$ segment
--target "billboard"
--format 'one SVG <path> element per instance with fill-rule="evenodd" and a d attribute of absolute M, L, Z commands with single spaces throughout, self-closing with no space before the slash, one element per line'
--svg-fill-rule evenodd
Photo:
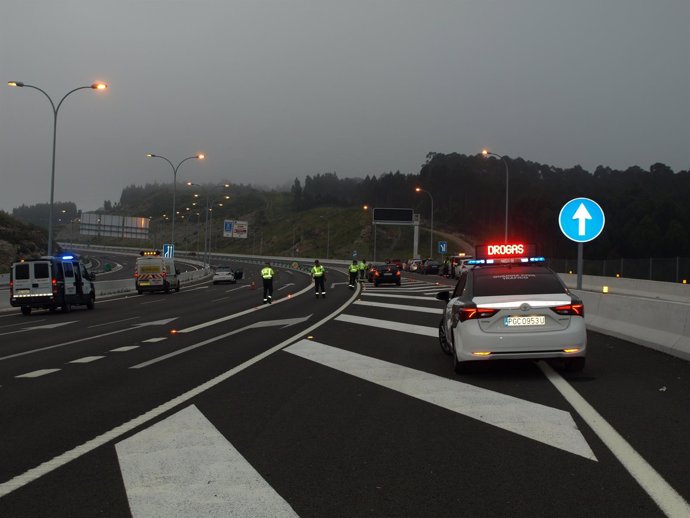
<path fill-rule="evenodd" d="M 414 218 L 413 209 L 405 208 L 373 208 L 373 223 L 378 224 L 405 225 L 414 225 Z"/>
<path fill-rule="evenodd" d="M 133 239 L 148 239 L 149 235 L 149 219 L 142 217 L 131 217 L 115 215 L 92 213 L 82 213 L 80 220 L 80 235 L 110 237 Z"/>
<path fill-rule="evenodd" d="M 237 238 L 242 238 L 246 239 L 248 232 L 248 221 L 224 220 L 223 235 L 224 237 Z"/>

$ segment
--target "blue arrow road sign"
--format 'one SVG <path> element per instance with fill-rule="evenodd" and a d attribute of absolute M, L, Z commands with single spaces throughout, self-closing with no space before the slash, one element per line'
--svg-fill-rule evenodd
<path fill-rule="evenodd" d="M 559 226 L 564 235 L 573 241 L 580 243 L 588 242 L 599 236 L 603 229 L 605 224 L 605 218 L 603 210 L 597 203 L 590 199 L 586 198 L 576 198 L 566 203 L 561 210 L 559 216 Z"/>
<path fill-rule="evenodd" d="M 163 257 L 170 258 L 174 257 L 174 246 L 171 244 L 164 244 L 163 247 Z"/>
<path fill-rule="evenodd" d="M 447 252 L 447 242 L 445 241 L 439 241 L 438 244 L 438 253 L 441 254 L 446 254 Z"/>

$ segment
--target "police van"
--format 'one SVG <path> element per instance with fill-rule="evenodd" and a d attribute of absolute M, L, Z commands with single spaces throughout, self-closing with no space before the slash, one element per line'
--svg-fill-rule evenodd
<path fill-rule="evenodd" d="M 168 294 L 172 289 L 179 293 L 180 287 L 179 270 L 175 269 L 174 258 L 162 257 L 160 251 L 141 251 L 139 256 L 136 260 L 134 276 L 137 293 L 141 294 L 145 291 L 162 291 Z"/>
<path fill-rule="evenodd" d="M 95 275 L 91 274 L 80 260 L 71 255 L 65 255 L 56 257 L 44 256 L 39 259 L 23 260 L 12 264 L 10 276 L 10 304 L 14 307 L 20 307 L 22 314 L 30 315 L 33 309 L 48 309 L 53 312 L 59 307 L 64 312 L 70 312 L 73 305 L 84 305 L 89 309 L 95 309 Z"/>

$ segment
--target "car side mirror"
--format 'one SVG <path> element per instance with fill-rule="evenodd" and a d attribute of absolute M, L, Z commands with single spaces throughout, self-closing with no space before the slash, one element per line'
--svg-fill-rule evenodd
<path fill-rule="evenodd" d="M 436 295 L 436 299 L 446 302 L 450 301 L 450 293 L 447 289 L 443 291 L 439 292 Z"/>

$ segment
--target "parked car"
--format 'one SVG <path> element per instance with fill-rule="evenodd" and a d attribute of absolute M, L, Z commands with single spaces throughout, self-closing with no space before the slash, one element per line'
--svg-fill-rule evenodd
<path fill-rule="evenodd" d="M 420 259 L 410 259 L 407 264 L 407 270 L 413 272 L 417 272 L 422 264 L 422 260 Z"/>
<path fill-rule="evenodd" d="M 422 263 L 420 268 L 419 273 L 426 274 L 439 274 L 440 270 L 440 263 L 434 260 L 428 259 Z"/>

